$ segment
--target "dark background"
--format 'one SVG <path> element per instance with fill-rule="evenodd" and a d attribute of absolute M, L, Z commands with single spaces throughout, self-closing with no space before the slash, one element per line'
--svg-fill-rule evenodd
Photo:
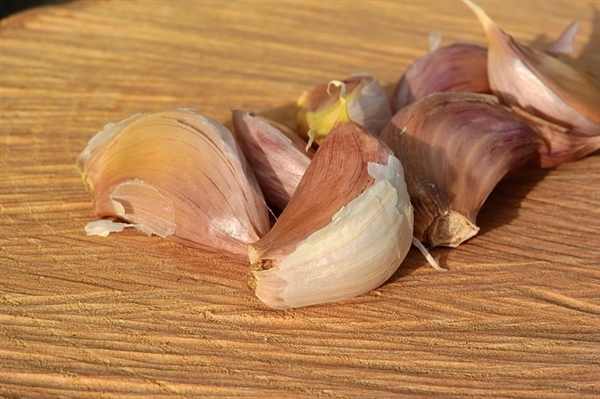
<path fill-rule="evenodd" d="M 68 2 L 70 0 L 2 0 L 0 3 L 0 20 L 10 15 L 23 10 L 37 6 L 48 5 Z"/>

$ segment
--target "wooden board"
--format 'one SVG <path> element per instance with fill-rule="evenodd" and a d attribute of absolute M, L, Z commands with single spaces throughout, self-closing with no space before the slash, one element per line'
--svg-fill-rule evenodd
<path fill-rule="evenodd" d="M 94 218 L 89 197 L 73 164 L 88 139 L 105 125 L 135 113 L 179 106 L 193 108 L 227 124 L 231 107 L 291 116 L 294 102 L 304 89 L 366 69 L 390 89 L 408 65 L 427 51 L 430 30 L 438 31 L 446 44 L 462 39 L 484 43 L 483 31 L 472 12 L 460 1 L 300 1 L 294 2 L 214 1 L 79 1 L 28 11 L 1 21 L 1 149 L 0 396 L 13 398 L 98 397 L 378 397 L 590 397 L 600 395 L 600 242 L 600 157 L 598 153 L 550 171 L 527 169 L 499 184 L 478 216 L 482 233 L 456 250 L 436 249 L 432 253 L 450 272 L 434 272 L 414 249 L 391 280 L 372 293 L 338 303 L 287 311 L 265 309 L 246 285 L 246 265 L 130 231 L 104 238 L 86 236 L 82 227 Z M 598 3 L 567 1 L 483 2 L 486 11 L 506 30 L 522 41 L 543 48 L 573 19 L 581 21 L 572 62 L 600 82 Z"/>

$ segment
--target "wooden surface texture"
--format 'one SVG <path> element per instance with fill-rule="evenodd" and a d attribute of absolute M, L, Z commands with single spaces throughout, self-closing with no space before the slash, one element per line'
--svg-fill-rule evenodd
<path fill-rule="evenodd" d="M 343 302 L 287 311 L 273 311 L 260 304 L 246 284 L 248 266 L 129 230 L 106 238 L 85 236 L 84 225 L 94 219 L 89 196 L 73 164 L 89 138 L 106 125 L 138 112 L 188 106 L 229 125 L 230 109 L 238 108 L 290 118 L 295 100 L 304 90 L 366 69 L 390 89 L 411 61 L 426 53 L 431 29 L 441 33 L 444 45 L 461 39 L 484 43 L 484 32 L 473 14 L 461 1 L 81 1 L 27 11 L 1 21 L 1 75 L 0 398 L 272 397 L 375 398 L 437 396 L 441 397 L 576 398 L 600 396 L 600 153 L 549 171 L 526 169 L 500 183 L 478 215 L 482 233 L 457 249 L 434 249 L 433 256 L 451 271 L 434 272 L 414 248 L 393 278 L 374 292 Z M 480 2 L 501 27 L 523 42 L 544 49 L 573 19 L 581 22 L 574 56 L 566 59 L 600 82 L 600 2 L 566 1 Z"/>

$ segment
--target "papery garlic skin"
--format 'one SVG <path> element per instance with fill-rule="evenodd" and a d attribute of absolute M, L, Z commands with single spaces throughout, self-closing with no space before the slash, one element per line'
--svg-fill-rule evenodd
<path fill-rule="evenodd" d="M 304 93 L 297 101 L 298 110 L 297 117 L 299 132 L 308 139 L 310 144 L 315 143 L 320 144 L 338 122 L 354 121 L 374 134 L 378 134 L 389 121 L 392 115 L 386 93 L 379 81 L 365 72 L 355 74 L 343 80 L 332 80 L 325 86 L 317 86 L 312 90 Z"/>
<path fill-rule="evenodd" d="M 600 135 L 600 87 L 588 77 L 549 54 L 532 49 L 515 41 L 512 37 L 500 30 L 481 8 L 468 0 L 463 1 L 473 10 L 485 29 L 489 44 L 488 59 L 488 75 L 492 91 L 506 104 L 519 107 L 532 114 L 569 129 L 571 134 L 591 137 Z"/>
<path fill-rule="evenodd" d="M 85 227 L 86 234 L 90 236 L 96 236 L 107 237 L 111 233 L 115 233 L 123 231 L 126 228 L 138 228 L 138 226 L 130 223 L 124 222 L 115 222 L 110 220 L 102 219 L 87 223 Z"/>
<path fill-rule="evenodd" d="M 147 234 L 155 234 L 185 245 L 236 257 L 246 255 L 246 245 L 264 235 L 270 227 L 268 209 L 257 182 L 231 132 L 220 123 L 191 110 L 174 110 L 135 115 L 117 124 L 110 124 L 93 138 L 77 159 L 77 166 L 93 195 L 93 204 L 98 217 L 126 221 Z M 93 225 L 90 231 L 103 235 L 121 226 Z"/>
<path fill-rule="evenodd" d="M 116 185 L 109 195 L 109 198 L 114 210 L 114 215 L 123 220 L 127 220 L 134 221 L 137 229 L 148 235 L 156 235 L 165 239 L 176 232 L 175 209 L 173 200 L 160 193 L 158 189 L 153 186 L 138 179 L 124 181 Z"/>
<path fill-rule="evenodd" d="M 307 306 L 344 299 L 365 293 L 379 286 L 395 272 L 412 244 L 413 214 L 400 162 L 382 142 L 356 124 L 349 122 L 335 127 L 319 149 L 288 206 L 268 234 L 248 247 L 249 258 L 252 265 L 253 283 L 257 297 L 267 305 L 279 309 Z"/>
<path fill-rule="evenodd" d="M 476 219 L 479 210 L 494 187 L 508 172 L 517 169 L 536 157 L 546 144 L 532 127 L 498 103 L 494 96 L 472 93 L 443 92 L 431 94 L 402 108 L 383 131 L 380 136 L 397 155 L 405 169 L 407 186 L 415 212 L 414 236 L 432 246 L 456 247 L 479 232 Z"/>
<path fill-rule="evenodd" d="M 314 153 L 314 149 L 305 150 L 306 142 L 292 132 L 284 132 L 284 127 L 278 128 L 265 119 L 241 110 L 234 110 L 231 114 L 237 140 L 253 170 L 267 202 L 281 210 L 285 208 L 306 170 Z"/>

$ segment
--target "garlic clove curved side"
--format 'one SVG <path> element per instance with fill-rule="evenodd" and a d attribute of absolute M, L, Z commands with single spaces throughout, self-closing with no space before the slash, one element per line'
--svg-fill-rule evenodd
<path fill-rule="evenodd" d="M 477 213 L 496 184 L 509 172 L 522 166 L 535 157 L 547 145 L 534 129 L 497 102 L 494 96 L 482 94 L 455 92 L 443 92 L 430 94 L 400 110 L 379 136 L 394 150 L 405 169 L 407 184 L 415 214 L 414 234 L 416 238 L 433 246 L 455 247 L 478 233 L 479 229 L 476 224 Z"/>
<path fill-rule="evenodd" d="M 270 227 L 268 209 L 255 178 L 229 130 L 216 121 L 190 110 L 174 110 L 135 115 L 119 123 L 109 125 L 91 139 L 78 158 L 76 164 L 86 184 L 93 194 L 93 204 L 98 217 L 115 219 L 116 225 L 108 223 L 93 224 L 88 230 L 94 234 L 105 235 L 122 227 L 118 223 L 127 222 L 147 234 L 155 234 L 185 245 L 240 258 L 246 255 L 246 245 L 264 235 Z"/>
<path fill-rule="evenodd" d="M 409 66 L 396 85 L 392 97 L 392 109 L 395 113 L 410 103 L 434 92 L 451 91 L 458 91 L 491 94 L 487 73 L 487 48 L 478 45 L 467 43 L 455 43 L 437 49 L 418 59 Z"/>
<path fill-rule="evenodd" d="M 306 142 L 294 133 L 281 126 L 277 127 L 270 121 L 241 110 L 233 110 L 232 119 L 236 138 L 255 174 L 267 202 L 282 210 L 286 207 L 309 164 L 314 154 L 314 149 L 305 150 Z"/>
<path fill-rule="evenodd" d="M 400 162 L 380 140 L 354 122 L 338 123 L 319 148 L 291 200 L 271 230 L 260 240 L 249 245 L 248 251 L 252 272 L 251 284 L 258 298 L 270 307 L 282 309 L 306 306 L 345 299 L 368 292 L 382 284 L 395 272 L 411 246 L 413 222 L 412 209 L 408 195 Z"/>

